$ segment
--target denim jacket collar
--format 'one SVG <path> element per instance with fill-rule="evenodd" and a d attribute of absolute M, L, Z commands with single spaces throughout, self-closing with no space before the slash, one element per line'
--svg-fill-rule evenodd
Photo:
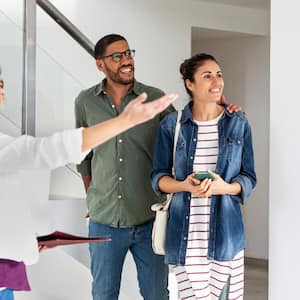
<path fill-rule="evenodd" d="M 192 111 L 193 102 L 192 100 L 184 107 L 183 111 L 181 121 L 182 124 L 188 122 L 189 120 L 193 122 Z M 219 104 L 221 105 L 225 108 L 224 109 L 226 116 L 231 117 L 233 116 L 233 113 L 231 113 L 227 110 L 228 104 L 224 103 L 225 104 Z M 225 117 L 225 115 L 224 114 L 221 118 L 221 119 Z"/>

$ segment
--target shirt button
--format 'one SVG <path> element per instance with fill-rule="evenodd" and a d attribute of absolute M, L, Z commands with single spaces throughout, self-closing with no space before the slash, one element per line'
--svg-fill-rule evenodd
<path fill-rule="evenodd" d="M 118 142 L 121 143 L 124 141 L 121 139 L 120 138 Z"/>
<path fill-rule="evenodd" d="M 118 199 L 121 199 L 122 197 L 122 195 L 118 195 Z"/>
<path fill-rule="evenodd" d="M 237 144 L 241 144 L 241 141 L 239 140 L 237 140 Z"/>
<path fill-rule="evenodd" d="M 113 104 L 110 106 L 113 108 L 115 108 L 115 105 Z"/>
<path fill-rule="evenodd" d="M 121 177 L 119 177 L 119 181 L 122 181 L 123 178 Z"/>
<path fill-rule="evenodd" d="M 123 158 L 119 158 L 119 161 L 122 162 L 123 160 Z"/>

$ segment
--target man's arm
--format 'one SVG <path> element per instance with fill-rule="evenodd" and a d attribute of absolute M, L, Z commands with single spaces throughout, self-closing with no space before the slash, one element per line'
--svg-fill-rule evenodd
<path fill-rule="evenodd" d="M 91 176 L 82 176 L 82 178 L 84 185 L 84 186 L 86 193 L 90 185 L 91 181 Z"/>

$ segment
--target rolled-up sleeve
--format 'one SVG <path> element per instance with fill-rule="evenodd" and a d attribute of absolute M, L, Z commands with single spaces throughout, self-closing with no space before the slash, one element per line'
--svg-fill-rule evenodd
<path fill-rule="evenodd" d="M 158 183 L 161 177 L 166 176 L 172 176 L 173 153 L 173 140 L 172 131 L 170 127 L 166 124 L 165 120 L 161 124 L 158 132 L 155 144 L 154 150 L 153 161 L 153 165 L 151 175 L 151 181 L 152 187 L 156 194 L 160 196 L 161 195 L 167 194 L 163 192 L 159 189 Z"/>
<path fill-rule="evenodd" d="M 232 196 L 233 199 L 238 201 L 243 204 L 245 200 L 249 197 L 257 182 L 255 170 L 254 155 L 251 130 L 249 123 L 247 121 L 245 128 L 244 139 L 244 143 L 242 157 L 241 171 L 237 176 L 233 178 L 231 182 L 238 182 L 241 186 L 241 193 L 236 196 Z"/>
<path fill-rule="evenodd" d="M 81 163 L 76 166 L 78 172 L 83 176 L 91 176 L 91 166 L 92 154 L 93 156 L 92 150 L 81 162 Z"/>

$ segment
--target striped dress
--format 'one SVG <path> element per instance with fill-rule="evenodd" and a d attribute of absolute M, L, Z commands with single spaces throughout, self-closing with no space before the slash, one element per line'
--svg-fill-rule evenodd
<path fill-rule="evenodd" d="M 186 259 L 185 266 L 174 266 L 174 270 L 178 285 L 178 291 L 179 299 L 184 300 L 213 300 L 218 299 L 222 289 L 227 280 L 229 273 L 231 275 L 229 300 L 243 300 L 244 276 L 244 250 L 240 251 L 231 261 L 222 262 L 218 261 L 212 261 L 207 259 L 209 232 L 210 208 L 210 198 L 199 198 L 192 195 L 190 207 L 190 218 Z M 222 114 L 219 117 L 213 120 L 202 122 L 196 122 L 198 125 L 198 137 L 194 161 L 194 172 L 201 173 L 207 172 L 208 169 L 214 170 L 216 165 L 218 153 L 218 130 L 217 123 Z"/>

